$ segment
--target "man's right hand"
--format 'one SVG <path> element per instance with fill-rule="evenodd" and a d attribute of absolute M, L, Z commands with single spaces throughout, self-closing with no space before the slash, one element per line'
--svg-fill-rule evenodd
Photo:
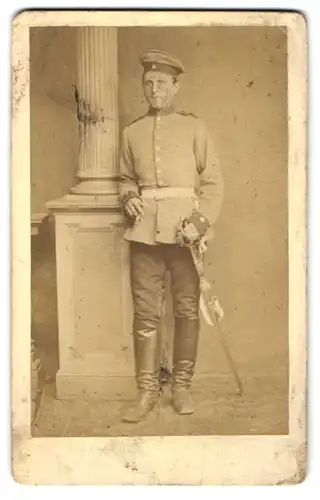
<path fill-rule="evenodd" d="M 144 212 L 143 211 L 143 203 L 141 199 L 137 197 L 134 197 L 129 199 L 126 203 L 124 207 L 124 211 L 129 217 L 133 218 L 137 218 L 142 216 Z"/>

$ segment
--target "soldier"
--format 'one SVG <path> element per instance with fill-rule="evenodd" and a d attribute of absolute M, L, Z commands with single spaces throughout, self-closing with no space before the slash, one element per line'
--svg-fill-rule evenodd
<path fill-rule="evenodd" d="M 124 421 L 138 422 L 144 419 L 157 403 L 160 394 L 159 379 L 159 326 L 165 273 L 169 270 L 175 322 L 172 380 L 172 406 L 179 415 L 194 413 L 194 404 L 189 391 L 195 368 L 199 334 L 199 279 L 187 245 L 197 242 L 212 228 L 220 212 L 223 194 L 223 182 L 216 154 L 205 124 L 193 114 L 175 109 L 173 102 L 179 88 L 179 75 L 184 72 L 184 66 L 178 58 L 160 50 L 150 50 L 139 57 L 143 68 L 142 83 L 145 97 L 149 105 L 148 112 L 125 128 L 123 132 L 120 159 L 120 198 L 123 211 L 129 222 L 124 237 L 130 244 L 131 285 L 134 308 L 133 332 L 136 378 L 139 394 L 137 401 L 123 416 Z M 178 228 L 181 221 L 188 221 L 182 236 L 183 246 Z"/>

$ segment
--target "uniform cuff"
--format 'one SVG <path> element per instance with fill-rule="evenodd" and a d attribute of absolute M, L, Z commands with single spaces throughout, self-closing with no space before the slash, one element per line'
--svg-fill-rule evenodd
<path fill-rule="evenodd" d="M 130 199 L 135 198 L 139 198 L 139 196 L 136 192 L 132 191 L 130 191 L 124 195 L 123 196 L 121 201 L 122 207 L 123 209 L 125 206 L 125 205 Z"/>

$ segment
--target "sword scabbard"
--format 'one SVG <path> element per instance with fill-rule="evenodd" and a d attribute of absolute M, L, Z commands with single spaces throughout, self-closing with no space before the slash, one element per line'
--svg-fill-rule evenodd
<path fill-rule="evenodd" d="M 204 278 L 203 261 L 203 256 L 197 247 L 191 246 L 190 249 L 193 261 L 199 276 L 200 282 L 201 294 L 203 299 L 202 304 L 203 308 L 202 312 L 206 321 L 209 325 L 217 328 L 219 339 L 238 388 L 238 394 L 241 395 L 243 391 L 243 387 L 230 351 L 226 341 L 224 333 L 221 326 L 220 321 L 223 316 L 223 311 L 219 314 L 208 296 L 208 289 L 211 289 L 211 284 Z M 220 303 L 218 308 L 221 308 Z M 218 300 L 215 296 L 214 299 Z"/>

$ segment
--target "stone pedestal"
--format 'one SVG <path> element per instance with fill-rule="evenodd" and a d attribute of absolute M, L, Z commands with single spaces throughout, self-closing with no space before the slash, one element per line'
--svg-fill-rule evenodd
<path fill-rule="evenodd" d="M 131 332 L 131 296 L 129 278 L 128 245 L 122 240 L 123 232 L 123 218 L 118 212 L 103 204 L 103 199 L 91 198 L 91 208 L 88 199 L 82 200 L 81 207 L 71 206 L 72 197 L 60 200 L 60 210 L 56 201 L 55 206 L 59 336 L 59 370 L 56 380 L 58 397 L 99 397 L 130 398 L 134 389 L 132 341 Z M 65 205 L 69 201 L 67 212 Z"/>
<path fill-rule="evenodd" d="M 117 173 L 118 135 L 117 84 L 117 34 L 115 28 L 84 27 L 78 29 L 78 52 L 77 56 L 79 73 L 75 93 L 77 102 L 80 137 L 78 184 L 70 189 L 70 193 L 61 199 L 50 202 L 48 206 L 55 216 L 56 238 L 59 341 L 59 369 L 56 380 L 58 398 L 88 397 L 131 398 L 134 387 L 134 363 L 132 349 L 132 313 L 127 242 L 123 242 L 124 221 L 118 204 L 118 178 Z"/>

